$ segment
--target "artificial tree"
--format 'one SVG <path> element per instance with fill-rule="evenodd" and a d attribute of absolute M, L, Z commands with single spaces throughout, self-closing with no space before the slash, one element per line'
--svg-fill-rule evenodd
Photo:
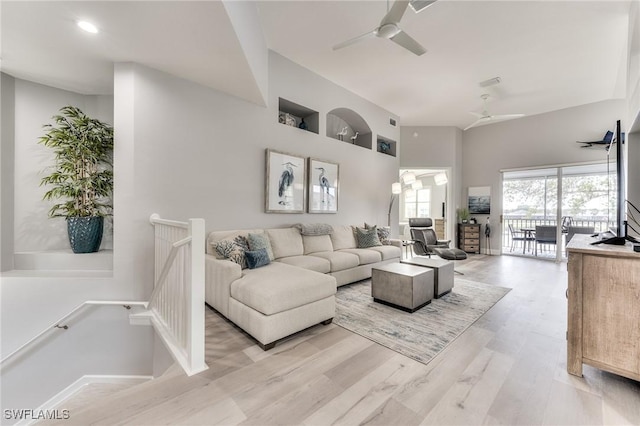
<path fill-rule="evenodd" d="M 60 199 L 63 201 L 53 205 L 49 212 L 49 217 L 66 217 L 70 245 L 75 253 L 98 252 L 102 238 L 104 217 L 112 214 L 113 170 L 112 164 L 113 144 L 113 129 L 109 124 L 89 117 L 78 108 L 73 106 L 66 106 L 60 109 L 60 114 L 52 117 L 55 124 L 47 124 L 43 126 L 46 130 L 45 135 L 39 138 L 39 143 L 54 150 L 55 164 L 53 172 L 41 179 L 41 185 L 52 186 L 43 196 L 43 200 Z"/>

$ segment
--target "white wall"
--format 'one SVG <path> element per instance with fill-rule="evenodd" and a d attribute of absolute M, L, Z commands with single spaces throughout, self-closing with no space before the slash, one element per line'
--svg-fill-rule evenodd
<path fill-rule="evenodd" d="M 402 126 L 400 142 L 400 168 L 409 168 L 448 169 L 447 200 L 446 218 L 447 222 L 447 238 L 454 240 L 456 235 L 455 224 L 455 213 L 461 202 L 460 198 L 462 178 L 462 131 L 455 127 L 435 126 L 431 127 L 417 126 Z M 441 203 L 437 207 L 437 213 L 434 217 L 441 217 Z"/>
<path fill-rule="evenodd" d="M 617 119 L 624 118 L 626 111 L 626 102 L 622 100 L 612 100 L 601 102 L 474 128 L 467 131 L 463 134 L 462 179 L 462 198 L 466 199 L 469 186 L 491 186 L 491 197 L 492 251 L 496 251 L 501 245 L 501 236 L 499 230 L 499 221 L 502 209 L 501 190 L 501 169 L 522 168 L 594 161 L 606 161 L 604 150 L 582 148 L 576 141 L 601 140 L 607 130 L 613 130 Z M 479 222 L 486 223 L 486 216 L 477 216 Z"/>
<path fill-rule="evenodd" d="M 86 309 L 73 319 L 65 322 L 70 327 L 66 330 L 59 329 L 54 330 L 34 347 L 28 356 L 15 362 L 11 361 L 3 365 L 1 387 L 1 405 L 3 409 L 35 409 L 66 387 L 85 375 L 153 375 L 153 363 L 154 335 L 152 326 L 133 326 L 129 324 L 129 314 L 142 311 L 140 308 L 125 309 L 121 306 L 100 306 Z"/>
<path fill-rule="evenodd" d="M 14 239 L 14 195 L 15 191 L 14 182 L 14 164 L 15 150 L 14 141 L 15 81 L 11 76 L 0 72 L 0 190 L 0 215 L 2 219 L 0 223 L 0 272 L 13 269 Z"/>
<path fill-rule="evenodd" d="M 358 112 L 375 132 L 398 140 L 399 130 L 389 126 L 389 117 L 397 118 L 388 112 L 276 54 L 271 51 L 269 67 L 269 106 L 265 108 L 136 64 L 115 64 L 115 127 L 116 131 L 115 170 L 116 187 L 114 204 L 115 212 L 114 276 L 116 281 L 129 281 L 150 290 L 152 272 L 151 265 L 152 228 L 148 223 L 149 214 L 156 212 L 163 217 L 183 220 L 193 217 L 205 217 L 207 230 L 216 230 L 282 226 L 302 222 L 321 222 L 336 224 L 386 223 L 391 184 L 397 180 L 398 159 L 363 148 L 278 123 L 278 98 L 282 97 L 320 112 L 320 129 L 325 129 L 326 112 L 338 107 L 346 107 Z M 340 163 L 339 213 L 335 214 L 264 214 L 265 148 Z M 397 224 L 397 209 L 393 220 Z"/>
<path fill-rule="evenodd" d="M 113 101 L 111 96 L 87 96 L 34 83 L 15 78 L 15 164 L 14 175 L 16 187 L 14 205 L 14 252 L 27 252 L 69 249 L 65 218 L 48 218 L 48 212 L 52 205 L 59 201 L 43 201 L 42 197 L 48 188 L 40 185 L 40 180 L 49 173 L 49 168 L 54 165 L 54 156 L 51 149 L 38 144 L 38 138 L 44 135 L 43 124 L 53 123 L 51 117 L 59 112 L 60 108 L 67 105 L 77 106 L 90 116 L 97 118 L 109 123 L 113 123 Z M 112 236 L 110 222 L 108 219 L 101 249 L 112 248 Z"/>

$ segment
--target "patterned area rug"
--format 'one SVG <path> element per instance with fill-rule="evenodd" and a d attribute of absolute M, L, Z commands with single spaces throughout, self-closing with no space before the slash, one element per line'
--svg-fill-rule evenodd
<path fill-rule="evenodd" d="M 439 299 L 435 299 L 428 305 L 413 313 L 408 313 L 373 301 L 371 294 L 370 281 L 339 287 L 336 297 L 336 315 L 333 323 L 422 363 L 427 364 L 442 350 L 511 290 L 507 288 L 474 282 L 456 277 L 453 291 Z"/>

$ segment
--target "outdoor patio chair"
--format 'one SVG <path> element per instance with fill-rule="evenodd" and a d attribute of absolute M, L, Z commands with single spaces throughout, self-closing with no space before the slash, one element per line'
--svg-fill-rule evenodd
<path fill-rule="evenodd" d="M 571 216 L 564 216 L 563 215 L 561 225 L 563 234 L 564 233 L 568 233 L 569 226 L 570 227 L 571 227 L 573 223 L 573 220 Z"/>
<path fill-rule="evenodd" d="M 557 230 L 557 226 L 553 225 L 554 226 L 542 225 L 537 225 L 535 228 L 535 255 L 537 255 L 538 244 L 557 244 L 556 234 Z"/>
<path fill-rule="evenodd" d="M 567 230 L 567 234 L 566 243 L 568 244 L 571 240 L 574 234 L 593 234 L 595 231 L 595 227 L 592 226 L 588 227 L 574 227 L 570 226 Z"/>
<path fill-rule="evenodd" d="M 511 244 L 510 252 L 513 252 L 513 250 L 517 241 L 522 241 L 523 245 L 523 255 L 525 252 L 527 243 L 535 240 L 535 238 L 528 233 L 523 231 L 518 231 L 514 230 L 512 225 L 510 223 L 508 226 L 512 241 Z"/>

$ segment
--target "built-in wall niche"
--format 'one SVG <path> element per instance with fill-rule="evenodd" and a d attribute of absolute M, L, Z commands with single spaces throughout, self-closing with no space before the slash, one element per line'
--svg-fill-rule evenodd
<path fill-rule="evenodd" d="M 368 149 L 372 149 L 372 135 L 371 130 L 367 123 L 359 114 L 352 110 L 347 108 L 335 108 L 327 114 L 326 124 L 328 137 Z"/>
<path fill-rule="evenodd" d="M 285 99 L 279 97 L 279 106 L 278 119 L 279 123 L 304 130 L 319 134 L 319 113 L 311 109 Z"/>
<path fill-rule="evenodd" d="M 379 135 L 377 137 L 377 151 L 381 153 L 396 157 L 396 150 L 397 142 L 390 139 Z"/>

